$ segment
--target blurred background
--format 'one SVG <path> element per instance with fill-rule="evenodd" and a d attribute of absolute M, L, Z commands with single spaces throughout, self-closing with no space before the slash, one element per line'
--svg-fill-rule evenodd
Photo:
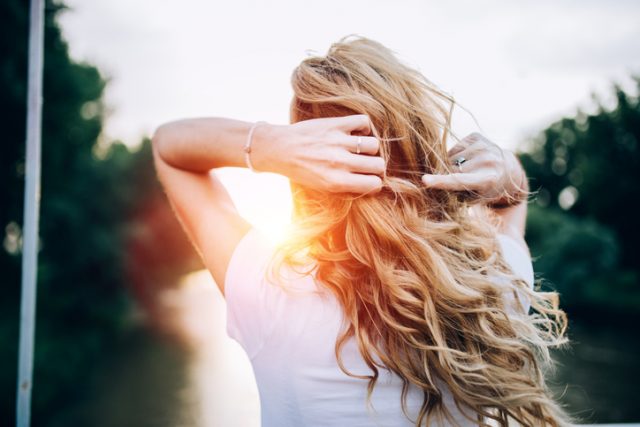
<path fill-rule="evenodd" d="M 239 346 L 225 336 L 225 304 L 179 226 L 155 178 L 148 137 L 161 122 L 188 116 L 214 115 L 287 124 L 291 71 L 308 53 L 324 53 L 331 43 L 352 32 L 383 42 L 468 109 L 455 112 L 454 129 L 460 137 L 477 129 L 506 148 L 517 150 L 538 195 L 530 204 L 527 237 L 543 287 L 558 290 L 570 319 L 571 348 L 556 354 L 559 369 L 549 375 L 555 391 L 570 411 L 586 423 L 639 422 L 640 346 L 640 264 L 637 260 L 640 159 L 640 3 L 628 0 L 598 1 L 447 2 L 415 1 L 233 2 L 92 0 L 48 1 L 46 5 L 42 185 L 33 415 L 33 426 L 259 426 L 259 403 L 250 365 Z M 20 286 L 21 231 L 24 181 L 28 10 L 27 0 L 0 1 L 0 104 L 2 139 L 0 146 L 0 268 L 4 292 L 0 304 L 0 426 L 14 425 Z M 276 239 L 289 218 L 290 202 L 285 178 L 230 169 L 219 172 L 244 217 Z"/>

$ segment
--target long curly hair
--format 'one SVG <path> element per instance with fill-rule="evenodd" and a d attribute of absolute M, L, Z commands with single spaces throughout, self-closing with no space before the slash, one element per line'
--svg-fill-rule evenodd
<path fill-rule="evenodd" d="M 272 271 L 276 271 L 284 264 L 301 267 L 312 261 L 316 280 L 331 291 L 341 303 L 347 322 L 336 343 L 336 356 L 342 370 L 353 377 L 341 361 L 341 347 L 353 337 L 372 374 L 367 376 L 369 399 L 381 369 L 389 369 L 403 380 L 402 407 L 407 415 L 406 397 L 411 384 L 420 388 L 424 397 L 415 425 L 421 426 L 436 422 L 456 423 L 443 401 L 442 384 L 449 389 L 458 406 L 474 414 L 472 421 L 482 426 L 498 424 L 505 427 L 514 420 L 524 425 L 567 425 L 570 419 L 553 399 L 545 381 L 545 372 L 553 365 L 548 348 L 565 343 L 566 316 L 559 308 L 557 293 L 535 291 L 512 272 L 499 251 L 495 223 L 467 193 L 427 189 L 421 182 L 421 175 L 452 173 L 446 157 L 453 99 L 433 85 L 421 73 L 399 61 L 394 52 L 379 43 L 363 37 L 348 36 L 333 44 L 325 56 L 307 57 L 292 73 L 292 123 L 314 118 L 364 114 L 370 117 L 387 166 L 382 191 L 374 195 L 329 194 L 291 183 L 295 212 L 291 236 L 282 244 Z"/>

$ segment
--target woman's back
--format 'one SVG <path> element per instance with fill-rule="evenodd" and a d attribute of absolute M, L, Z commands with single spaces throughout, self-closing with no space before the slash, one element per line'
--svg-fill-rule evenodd
<path fill-rule="evenodd" d="M 252 228 L 238 244 L 233 254 L 226 274 L 225 285 L 228 308 L 227 329 L 230 336 L 240 343 L 251 359 L 260 394 L 263 427 L 278 426 L 414 426 L 424 397 L 417 387 L 410 385 L 406 401 L 408 418 L 404 415 L 401 403 L 402 379 L 388 370 L 380 369 L 378 380 L 371 396 L 371 407 L 367 407 L 367 376 L 373 373 L 363 359 L 353 338 L 349 339 L 342 348 L 342 362 L 349 372 L 363 377 L 348 376 L 340 369 L 335 352 L 335 344 L 344 326 L 344 316 L 341 306 L 333 294 L 315 281 L 313 276 L 298 274 L 288 267 L 282 270 L 283 281 L 280 285 L 269 282 L 266 275 L 266 268 L 275 248 L 257 229 Z M 530 258 L 510 237 L 499 234 L 498 238 L 504 258 L 516 274 L 532 286 L 533 274 Z M 460 412 L 445 386 L 441 390 L 444 404 L 460 425 L 475 425 Z"/>
<path fill-rule="evenodd" d="M 531 264 L 524 239 L 528 189 L 526 176 L 516 157 L 472 133 L 448 149 L 454 100 L 429 82 L 422 74 L 400 62 L 389 48 L 366 38 L 345 39 L 333 44 L 325 56 L 305 58 L 292 74 L 291 125 L 250 124 L 226 119 L 193 119 L 165 127 L 154 136 L 155 158 L 178 213 L 229 304 L 229 334 L 242 344 L 252 360 L 261 394 L 265 425 L 396 425 L 403 422 L 414 425 L 453 424 L 458 405 L 479 414 L 470 423 L 486 426 L 490 422 L 506 427 L 516 421 L 523 425 L 567 425 L 567 417 L 551 395 L 543 374 L 551 360 L 549 348 L 565 343 L 566 316 L 559 308 L 557 293 L 532 291 Z M 291 179 L 293 209 L 291 235 L 276 252 L 272 272 L 286 273 L 282 287 L 267 282 L 264 268 L 274 249 L 242 219 L 220 181 L 205 172 L 213 168 L 242 165 L 242 155 L 248 168 L 284 174 Z M 299 277 L 292 266 L 312 268 L 312 276 Z M 501 231 L 516 239 L 495 237 Z M 375 412 L 367 412 L 368 396 Z"/>

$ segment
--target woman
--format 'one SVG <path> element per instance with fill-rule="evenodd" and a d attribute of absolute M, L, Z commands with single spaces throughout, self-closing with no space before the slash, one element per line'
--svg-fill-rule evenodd
<path fill-rule="evenodd" d="M 534 292 L 531 261 L 524 238 L 527 179 L 516 157 L 475 133 L 446 150 L 452 100 L 412 69 L 397 61 L 392 51 L 369 39 L 355 36 L 333 44 L 326 56 L 307 58 L 292 73 L 291 125 L 276 125 L 215 118 L 183 120 L 162 125 L 152 139 L 158 175 L 181 222 L 227 300 L 229 334 L 243 346 L 252 362 L 260 393 L 263 426 L 363 426 L 440 425 L 565 425 L 568 419 L 547 391 L 542 370 L 549 364 L 548 347 L 562 344 L 566 320 L 553 293 Z M 274 246 L 239 216 L 222 184 L 208 171 L 228 166 L 273 172 L 290 177 L 294 202 L 293 233 L 281 246 Z"/>

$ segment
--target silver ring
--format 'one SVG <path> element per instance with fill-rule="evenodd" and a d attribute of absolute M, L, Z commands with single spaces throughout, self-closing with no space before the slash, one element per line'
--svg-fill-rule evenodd
<path fill-rule="evenodd" d="M 356 154 L 360 154 L 361 152 L 360 148 L 361 144 L 362 137 L 360 136 L 358 136 L 356 150 Z"/>
<path fill-rule="evenodd" d="M 459 156 L 461 157 L 457 157 L 454 161 L 455 167 L 456 165 L 458 169 L 461 173 L 462 171 L 460 166 L 468 160 L 463 156 Z"/>

